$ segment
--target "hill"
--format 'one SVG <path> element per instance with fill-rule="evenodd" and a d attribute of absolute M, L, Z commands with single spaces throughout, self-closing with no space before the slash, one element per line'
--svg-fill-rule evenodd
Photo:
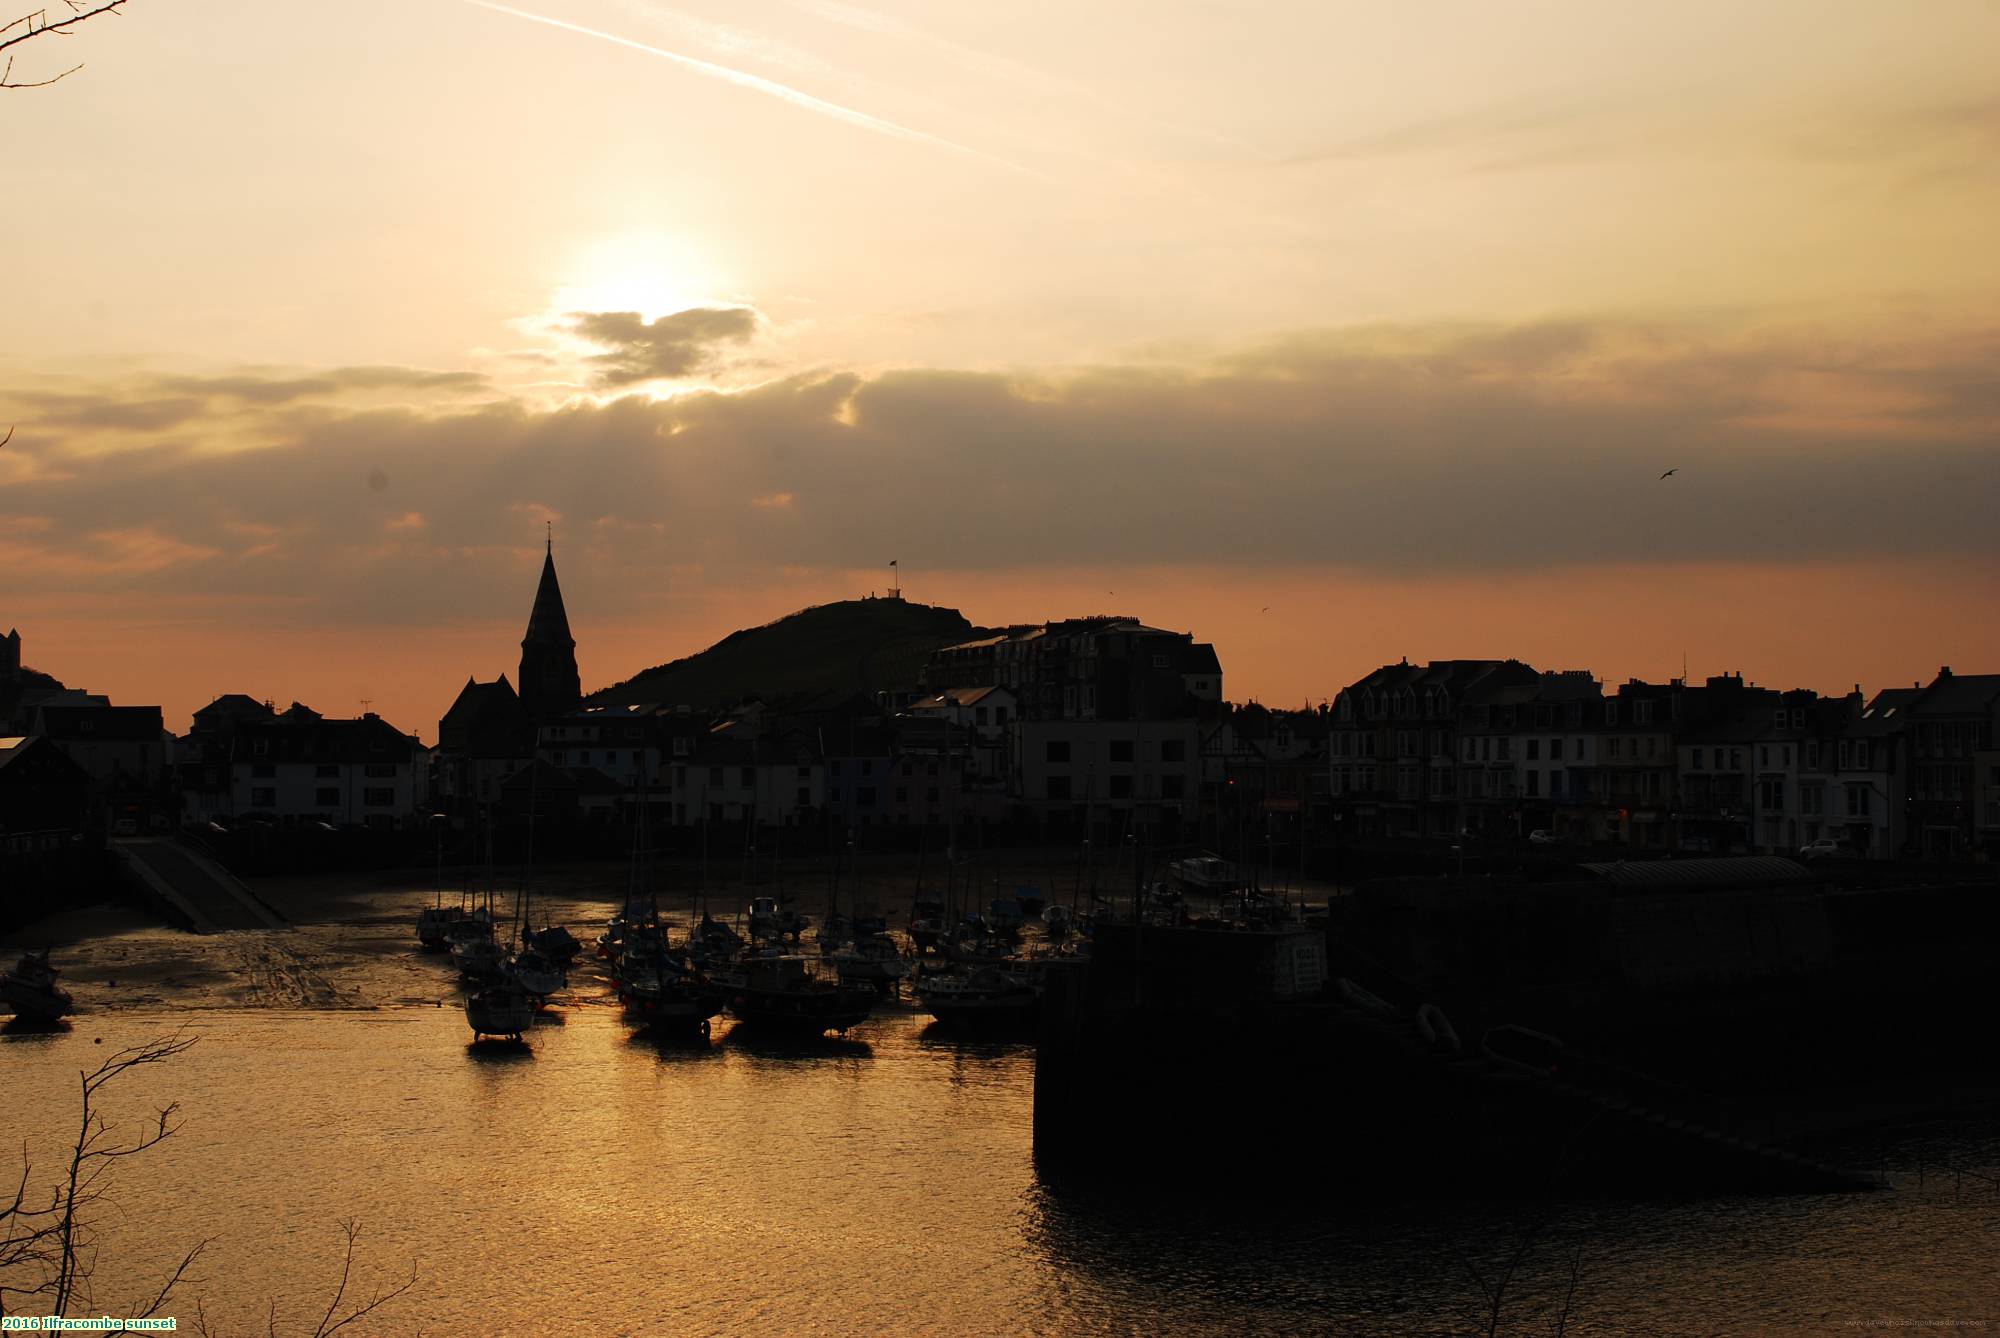
<path fill-rule="evenodd" d="M 759 627 L 738 631 L 698 654 L 640 672 L 628 680 L 588 695 L 591 702 L 623 704 L 652 703 L 713 708 L 754 696 L 771 703 L 792 706 L 828 704 L 856 694 L 915 689 L 922 666 L 935 649 L 989 633 L 970 624 L 957 610 L 894 599 L 863 599 L 811 607 Z"/>

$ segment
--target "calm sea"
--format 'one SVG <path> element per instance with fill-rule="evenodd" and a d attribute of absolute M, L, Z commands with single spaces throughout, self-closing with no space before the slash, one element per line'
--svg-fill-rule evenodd
<path fill-rule="evenodd" d="M 118 1167 L 103 1221 L 95 1309 L 114 1313 L 192 1241 L 214 1237 L 197 1289 L 230 1331 L 262 1330 L 272 1301 L 281 1331 L 311 1331 L 339 1269 L 343 1218 L 361 1225 L 355 1290 L 365 1293 L 418 1268 L 416 1289 L 359 1328 L 374 1333 L 1484 1333 L 1487 1307 L 1473 1269 L 1494 1282 L 1515 1252 L 1499 1332 L 1548 1334 L 1568 1297 L 1570 1333 L 1975 1332 L 2000 1320 L 2000 1191 L 1972 1174 L 2000 1166 L 1996 1126 L 1971 1123 L 1876 1134 L 1833 1150 L 1890 1176 L 1893 1192 L 1865 1195 L 1532 1208 L 1427 1202 L 1307 1204 L 1281 1218 L 1179 1196 L 1170 1164 L 1143 1205 L 1044 1184 L 1031 1159 L 1031 1051 L 941 1041 L 912 1013 L 890 1013 L 823 1047 L 769 1046 L 719 1028 L 711 1045 L 661 1048 L 604 1006 L 571 1006 L 536 1028 L 526 1050 L 472 1049 L 459 1011 L 115 1013 L 80 1018 L 70 1033 L 0 1039 L 0 1136 L 32 1143 L 42 1180 L 75 1113 L 76 1072 L 116 1048 L 192 1023 L 202 1038 L 183 1058 L 126 1076 L 106 1094 L 112 1118 L 135 1127 L 153 1106 L 178 1101 L 188 1123 L 167 1145 Z M 1309 1139 L 1246 1128 L 1187 1131 L 1187 1157 L 1240 1161 L 1244 1181 L 1281 1188 Z"/>

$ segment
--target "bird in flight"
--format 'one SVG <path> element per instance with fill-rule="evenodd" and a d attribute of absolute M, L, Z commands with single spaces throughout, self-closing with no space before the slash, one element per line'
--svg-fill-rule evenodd
<path fill-rule="evenodd" d="M 1670 476 L 1677 474 L 1677 467 L 1666 470 L 1659 476 L 1662 481 Z"/>
<path fill-rule="evenodd" d="M 10 441 L 14 431 L 14 426 L 10 425 L 5 435 L 0 437 L 0 447 L 4 447 Z"/>

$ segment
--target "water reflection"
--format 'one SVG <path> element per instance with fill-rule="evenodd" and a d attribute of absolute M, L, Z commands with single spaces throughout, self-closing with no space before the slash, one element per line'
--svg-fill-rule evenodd
<path fill-rule="evenodd" d="M 862 1060 L 873 1058 L 874 1051 L 866 1041 L 845 1037 L 807 1036 L 781 1031 L 771 1031 L 737 1024 L 722 1039 L 720 1043 L 733 1051 L 739 1051 L 765 1060 L 794 1065 L 829 1059 Z"/>
<path fill-rule="evenodd" d="M 704 1034 L 685 1029 L 656 1029 L 652 1027 L 638 1027 L 629 1033 L 623 1043 L 627 1050 L 647 1052 L 663 1062 L 721 1058 L 723 1052 Z"/>
<path fill-rule="evenodd" d="M 1500 1204 L 1376 1201 L 1301 1191 L 1297 1171 L 1312 1160 L 1381 1157 L 1317 1128 L 1184 1127 L 1172 1155 L 1148 1164 L 1144 1193 L 1110 1192 L 1035 1169 L 1031 1133 L 1033 1055 L 1028 1046 L 943 1039 L 916 1013 L 878 1013 L 850 1039 L 806 1042 L 717 1027 L 719 1042 L 655 1036 L 603 1006 L 570 1006 L 567 1026 L 536 1028 L 530 1044 L 468 1043 L 462 1018 L 428 1007 L 363 1014 L 211 1013 L 201 1046 L 112 1095 L 111 1118 L 143 1118 L 155 1102 L 180 1101 L 191 1123 L 158 1157 L 120 1165 L 118 1217 L 105 1221 L 105 1258 L 136 1277 L 171 1267 L 180 1233 L 158 1230 L 167 1216 L 219 1241 L 209 1271 L 211 1309 L 308 1304 L 306 1280 L 339 1275 L 338 1237 L 319 1228 L 351 1215 L 369 1226 L 371 1279 L 420 1261 L 423 1293 L 375 1331 L 1104 1333 L 1477 1332 L 1485 1325 L 1463 1255 L 1485 1268 L 1534 1221 L 1530 1210 Z M 1543 1332 L 1571 1240 L 1588 1243 L 1573 1332 L 1793 1331 L 1879 1315 L 1991 1316 L 2000 1302 L 1990 1258 L 2000 1193 L 1938 1165 L 1991 1167 L 2000 1156 L 1990 1118 L 1909 1146 L 1920 1160 L 1891 1193 L 1702 1203 L 1561 1205 L 1511 1288 L 1504 1332 Z M 0 1124 L 33 1137 L 44 1160 L 73 1128 L 75 1072 L 116 1048 L 174 1028 L 177 1015 L 91 1016 L 86 1033 L 11 1035 Z M 1191 1171 L 1216 1165 L 1259 1193 L 1225 1204 L 1194 1188 Z M 515 1268 L 524 1223 L 545 1239 L 548 1267 Z M 1106 1125 L 1083 1148 L 1111 1151 L 1131 1131 Z"/>

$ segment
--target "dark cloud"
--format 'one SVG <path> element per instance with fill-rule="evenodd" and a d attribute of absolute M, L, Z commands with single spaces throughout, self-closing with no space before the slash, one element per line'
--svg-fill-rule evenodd
<path fill-rule="evenodd" d="M 16 587 L 57 591 L 145 588 L 283 597 L 302 620 L 416 621 L 515 616 L 539 550 L 541 514 L 554 514 L 570 597 L 581 610 L 643 598 L 691 563 L 753 581 L 790 567 L 849 567 L 877 562 L 884 542 L 931 567 L 997 569 L 1100 564 L 1319 564 L 1405 575 L 1474 571 L 1538 572 L 1559 599 L 1565 570 L 1599 564 L 1846 561 L 1897 557 L 2000 558 L 1990 500 L 2000 492 L 2000 362 L 1985 331 L 1920 345 L 1837 346 L 1604 323 L 1499 329 L 1387 330 L 1290 338 L 1238 356 L 1182 367 L 1109 367 L 1043 377 L 933 370 L 805 375 L 740 392 L 578 403 L 544 413 L 516 403 L 327 412 L 288 421 L 281 444 L 223 455 L 180 444 L 94 455 L 37 447 L 58 469 L 0 486 L 0 512 L 50 520 L 13 549 Z"/>
<path fill-rule="evenodd" d="M 712 365 L 720 345 L 744 343 L 757 332 L 758 318 L 754 309 L 740 308 L 692 308 L 645 322 L 637 312 L 575 313 L 570 329 L 580 337 L 608 350 L 592 358 L 598 384 L 613 387 L 685 376 Z"/>

